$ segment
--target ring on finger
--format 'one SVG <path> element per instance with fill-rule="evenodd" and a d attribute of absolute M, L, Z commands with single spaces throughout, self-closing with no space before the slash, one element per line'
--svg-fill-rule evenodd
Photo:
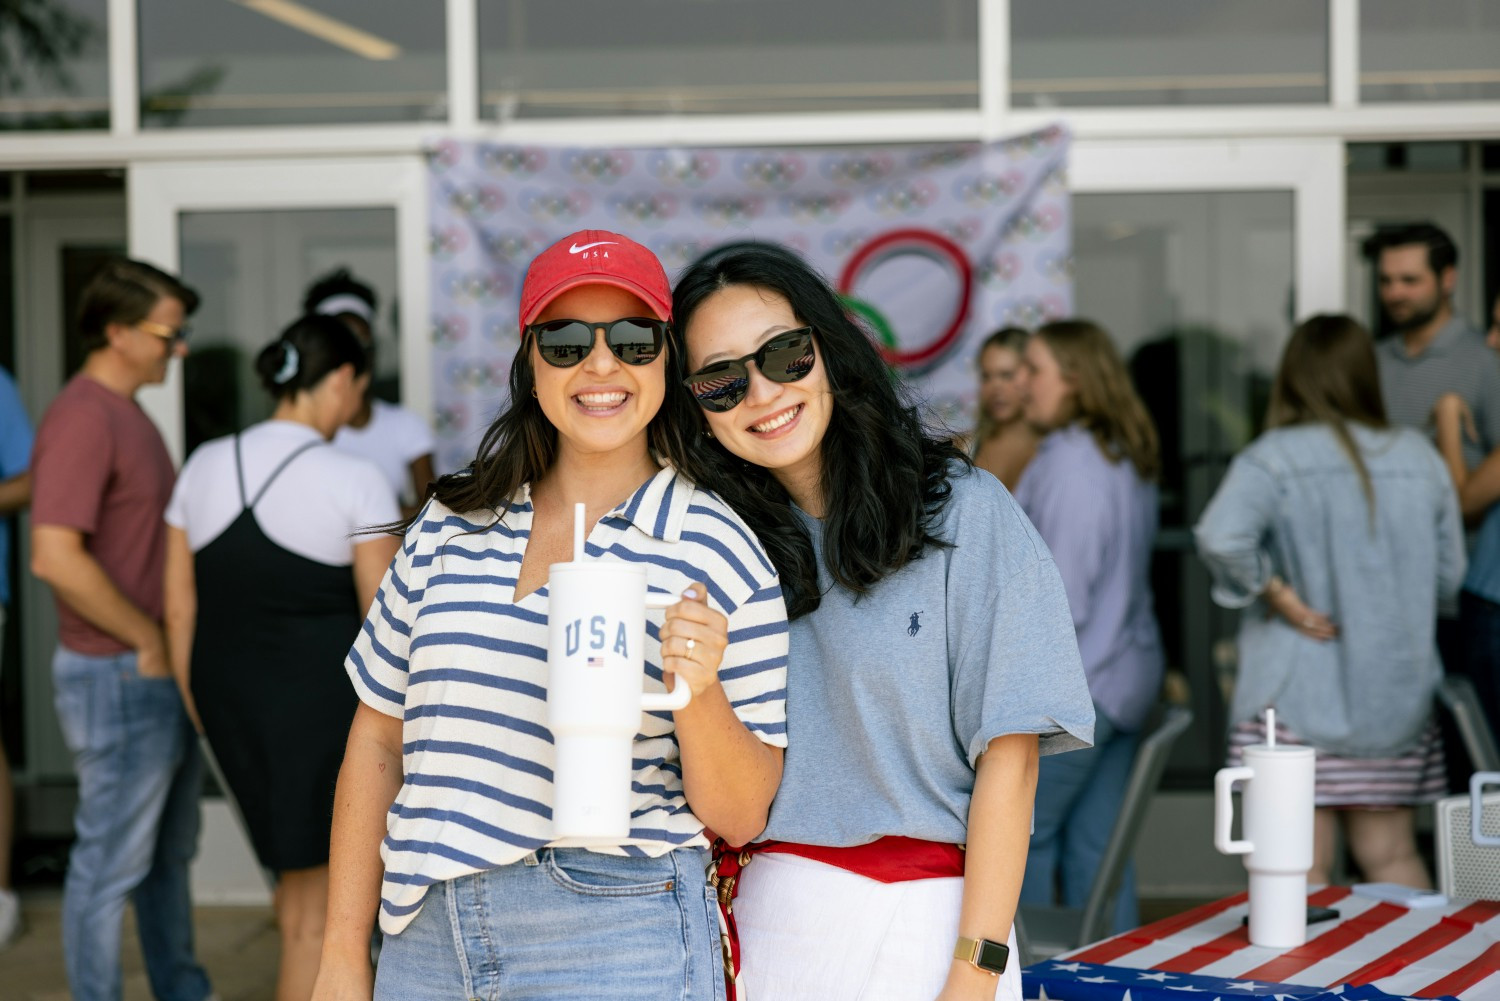
<path fill-rule="evenodd" d="M 686 641 L 686 652 L 684 656 L 691 660 L 692 654 L 696 645 L 696 641 L 692 638 L 688 638 Z"/>

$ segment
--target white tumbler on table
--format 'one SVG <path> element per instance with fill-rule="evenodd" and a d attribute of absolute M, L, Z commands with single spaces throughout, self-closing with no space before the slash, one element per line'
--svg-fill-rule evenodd
<path fill-rule="evenodd" d="M 1275 744 L 1274 711 L 1267 713 L 1268 744 L 1243 747 L 1243 766 L 1219 770 L 1215 780 L 1215 847 L 1224 854 L 1243 854 L 1249 875 L 1249 939 L 1252 945 L 1280 948 L 1301 946 L 1306 938 L 1307 875 L 1313 864 L 1315 753 L 1311 747 Z M 1244 781 L 1242 808 L 1243 839 L 1230 838 L 1233 811 L 1232 786 Z"/>
<path fill-rule="evenodd" d="M 616 560 L 583 558 L 583 505 L 577 505 L 574 561 L 550 565 L 548 586 L 549 644 L 548 722 L 555 744 L 553 823 L 554 842 L 574 845 L 615 844 L 629 835 L 633 744 L 644 711 L 674 711 L 688 704 L 692 693 L 686 684 L 678 684 L 672 692 L 643 693 L 646 608 L 664 608 L 681 600 L 675 595 L 648 595 L 645 567 Z"/>

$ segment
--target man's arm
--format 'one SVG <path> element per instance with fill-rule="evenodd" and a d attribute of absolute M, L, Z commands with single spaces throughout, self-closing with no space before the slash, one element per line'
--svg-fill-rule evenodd
<path fill-rule="evenodd" d="M 8 516 L 27 507 L 31 499 L 31 476 L 27 471 L 0 482 L 0 516 Z"/>
<path fill-rule="evenodd" d="M 84 533 L 76 529 L 54 525 L 32 525 L 32 573 L 51 586 L 59 598 L 90 624 L 114 637 L 138 653 L 138 672 L 144 677 L 165 678 L 170 676 L 162 628 L 124 595 L 86 548 Z"/>
<path fill-rule="evenodd" d="M 1470 401 L 1474 417 L 1473 422 L 1480 438 L 1479 445 L 1486 454 L 1500 447 L 1500 365 L 1493 360 L 1493 352 L 1485 351 L 1485 364 L 1480 366 L 1480 382 L 1476 400 Z"/>

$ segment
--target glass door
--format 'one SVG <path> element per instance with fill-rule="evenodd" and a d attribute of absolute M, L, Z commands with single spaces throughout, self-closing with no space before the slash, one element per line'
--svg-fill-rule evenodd
<path fill-rule="evenodd" d="M 1143 893 L 1161 897 L 1211 896 L 1243 882 L 1242 868 L 1214 852 L 1208 837 L 1181 837 L 1183 830 L 1206 832 L 1211 828 L 1211 779 L 1224 760 L 1228 702 L 1236 676 L 1238 616 L 1211 603 L 1208 575 L 1195 554 L 1191 531 L 1233 456 L 1261 428 L 1269 381 L 1295 317 L 1343 309 L 1344 169 L 1342 144 L 1325 140 L 1244 142 L 1078 142 L 1069 172 L 1073 192 L 1075 309 L 1111 331 L 1161 434 L 1164 461 L 1161 518 L 1151 580 L 1168 660 L 1168 697 L 1192 706 L 1194 727 L 1178 741 L 1136 853 Z"/>
<path fill-rule="evenodd" d="M 186 361 L 172 366 L 165 384 L 142 391 L 139 400 L 159 425 L 177 462 L 204 441 L 266 418 L 272 407 L 252 369 L 257 352 L 302 312 L 304 294 L 313 282 L 342 267 L 375 291 L 379 303 L 372 327 L 376 340 L 377 391 L 426 418 L 431 412 L 427 329 L 425 172 L 418 156 L 382 159 L 155 164 L 130 170 L 130 253 L 181 275 L 202 296 Z M 228 903 L 264 902 L 268 893 L 246 839 L 224 799 L 205 798 L 202 844 L 193 872 L 194 900 Z"/>
<path fill-rule="evenodd" d="M 1110 329 L 1159 428 L 1163 450 L 1162 509 L 1153 587 L 1168 657 L 1169 682 L 1194 708 L 1194 728 L 1177 743 L 1166 780 L 1168 787 L 1205 790 L 1223 759 L 1228 694 L 1235 680 L 1237 617 L 1211 604 L 1207 574 L 1194 554 L 1191 531 L 1233 456 L 1260 429 L 1269 382 L 1295 317 L 1342 309 L 1343 155 L 1341 143 L 1321 141 L 1257 143 L 1179 142 L 1078 142 L 1070 172 L 1074 196 L 1076 311 Z"/>

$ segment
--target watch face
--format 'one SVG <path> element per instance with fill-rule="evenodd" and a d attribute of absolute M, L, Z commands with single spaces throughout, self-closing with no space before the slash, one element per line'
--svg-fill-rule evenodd
<path fill-rule="evenodd" d="M 1006 967 L 1009 951 L 1007 945 L 982 938 L 979 943 L 979 949 L 974 965 L 982 969 L 995 973 L 1003 973 Z"/>

